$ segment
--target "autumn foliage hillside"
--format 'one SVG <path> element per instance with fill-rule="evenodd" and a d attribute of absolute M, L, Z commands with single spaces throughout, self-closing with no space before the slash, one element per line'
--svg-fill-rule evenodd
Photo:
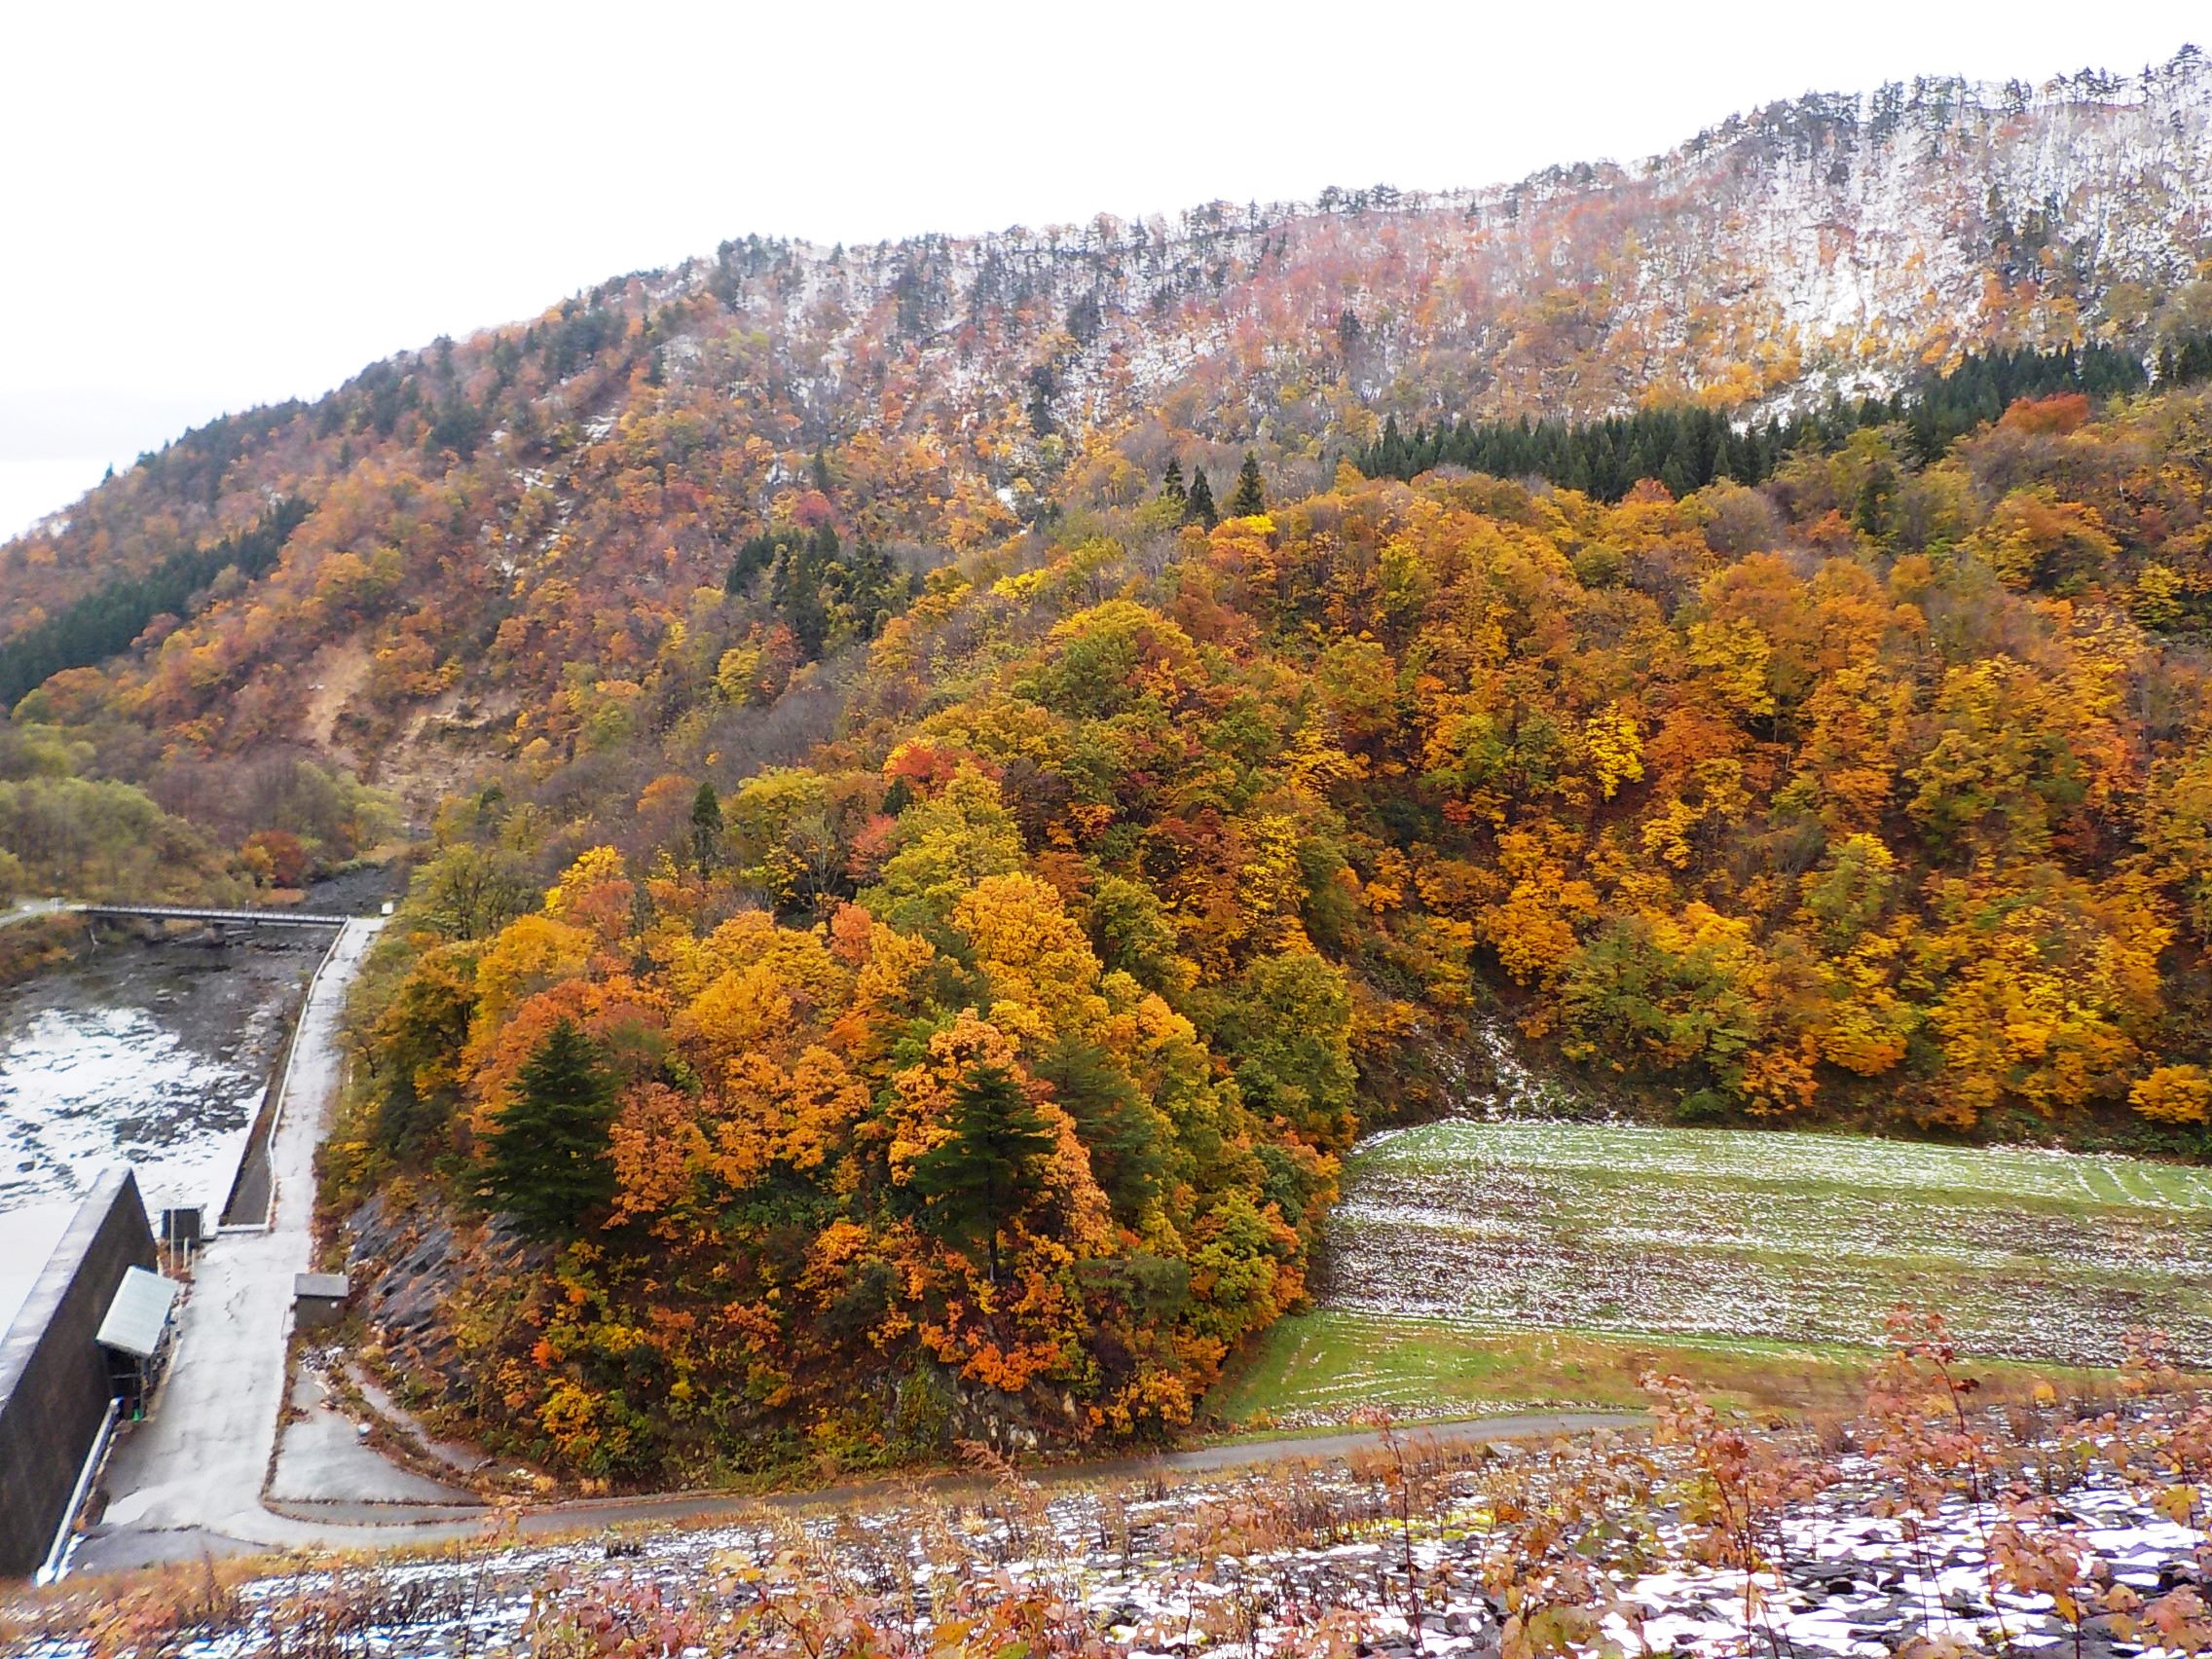
<path fill-rule="evenodd" d="M 473 756 L 542 739 L 558 748 L 666 652 L 739 544 L 830 481 L 843 534 L 925 565 L 984 547 L 1065 507 L 1126 508 L 1145 498 L 1169 454 L 1222 481 L 1249 447 L 1292 494 L 1327 485 L 1338 458 L 1378 442 L 1386 419 L 1593 418 L 1660 402 L 1754 415 L 1902 387 L 1978 346 L 2046 350 L 2102 341 L 2151 359 L 2165 341 L 2211 327 L 2212 130 L 2212 69 L 2193 51 L 2145 73 L 1986 88 L 1942 78 L 1779 104 L 1723 123 L 1646 166 L 1558 167 L 1511 186 L 1440 194 L 1329 190 L 1314 204 L 1208 205 L 1178 217 L 829 249 L 752 236 L 674 269 L 611 279 L 528 322 L 380 361 L 328 397 L 244 412 L 190 432 L 0 551 L 0 680 L 11 701 L 61 662 L 50 648 L 3 654 L 45 626 L 80 646 L 38 705 L 40 719 L 119 719 L 168 747 L 234 755 L 281 743 L 403 788 L 414 752 L 442 734 Z M 94 771 L 144 781 L 129 732 L 106 732 Z M 273 556 L 254 537 L 289 514 Z"/>
<path fill-rule="evenodd" d="M 363 1090 L 330 1157 L 336 1198 L 498 1211 L 495 1146 L 555 1108 L 531 1066 L 580 1032 L 604 1109 L 585 1199 L 532 1242 L 493 1234 L 432 1354 L 477 1426 L 568 1468 L 621 1477 L 705 1472 L 814 1452 L 865 1464 L 985 1430 L 1108 1440 L 1182 1422 L 1234 1346 L 1296 1303 L 1340 1156 L 1360 1126 L 1448 1103 L 1455 1042 L 1500 1011 L 1589 1088 L 1691 1121 L 1852 1124 L 1897 1132 L 2118 1140 L 2201 1155 L 2212 1111 L 2203 954 L 2212 919 L 2212 688 L 2184 606 L 2205 571 L 2212 408 L 2203 392 L 2023 404 L 1923 468 L 1892 428 L 1794 458 L 1757 491 L 1724 482 L 1678 500 L 1649 484 L 1616 505 L 1478 476 L 1361 480 L 1204 530 L 1171 498 L 1117 514 L 1074 514 L 937 572 L 847 671 L 836 729 L 802 757 L 722 787 L 669 769 L 609 796 L 619 767 L 526 756 L 482 793 L 453 803 L 362 1007 Z M 948 1197 L 946 1169 L 1012 1146 L 997 1198 Z"/>

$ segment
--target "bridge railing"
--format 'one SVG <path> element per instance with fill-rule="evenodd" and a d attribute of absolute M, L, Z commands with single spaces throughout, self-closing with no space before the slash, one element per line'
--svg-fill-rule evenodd
<path fill-rule="evenodd" d="M 244 925 L 312 926 L 343 927 L 352 918 L 343 915 L 264 909 L 231 909 L 149 904 L 81 903 L 69 907 L 79 914 L 106 917 L 202 921 Z"/>

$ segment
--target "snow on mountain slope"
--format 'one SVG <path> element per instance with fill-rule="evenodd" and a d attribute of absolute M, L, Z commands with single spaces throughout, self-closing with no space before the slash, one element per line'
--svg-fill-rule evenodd
<path fill-rule="evenodd" d="M 926 363 L 945 407 L 1046 380 L 1051 412 L 1069 423 L 1110 421 L 1196 383 L 1225 427 L 1301 429 L 1299 381 L 1343 367 L 1359 398 L 1391 406 L 1589 413 L 1670 388 L 1733 400 L 1781 392 L 1809 376 L 1823 388 L 1890 387 L 1923 361 L 1990 340 L 2046 344 L 2141 326 L 2162 292 L 2191 279 L 2212 252 L 2212 66 L 2191 52 L 2129 78 L 2087 73 L 2034 89 L 1932 79 L 1858 96 L 1812 95 L 1729 121 L 1647 164 L 1561 167 L 1506 187 L 1448 193 L 1327 192 L 1315 205 L 1209 206 L 1162 219 L 841 249 L 752 242 L 685 270 L 690 282 L 722 282 L 831 391 L 889 345 L 909 345 Z"/>

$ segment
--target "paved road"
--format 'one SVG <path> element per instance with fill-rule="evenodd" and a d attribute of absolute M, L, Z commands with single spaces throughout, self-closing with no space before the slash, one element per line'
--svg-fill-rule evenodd
<path fill-rule="evenodd" d="M 174 1357 L 148 1419 L 120 1444 L 105 1484 L 115 1495 L 103 1521 L 105 1531 L 139 1533 L 190 1528 L 251 1545 L 323 1542 L 319 1530 L 270 1512 L 261 1500 L 282 1404 L 294 1275 L 311 1268 L 314 1156 L 336 1094 L 342 1066 L 336 1037 L 346 992 L 381 922 L 357 920 L 347 923 L 303 1008 L 272 1151 L 272 1224 L 268 1232 L 221 1234 L 203 1250 L 181 1320 Z"/>
<path fill-rule="evenodd" d="M 523 1515 L 520 1528 L 527 1536 L 643 1522 L 700 1524 L 762 1508 L 816 1508 L 902 1498 L 918 1489 L 942 1494 L 988 1490 L 990 1480 L 963 1472 L 948 1472 L 917 1479 L 906 1477 L 852 1483 L 749 1497 L 697 1493 L 672 1493 L 550 1505 Z M 1388 1437 L 1379 1429 L 1230 1443 L 1140 1456 L 1033 1466 L 1022 1473 L 1046 1487 L 1136 1481 L 1155 1474 L 1200 1474 L 1301 1461 L 1323 1462 L 1383 1448 Z M 1644 1424 L 1648 1419 L 1639 1414 L 1562 1412 L 1519 1414 L 1398 1427 L 1401 1443 L 1461 1446 L 1544 1439 Z"/>
<path fill-rule="evenodd" d="M 72 908 L 68 902 L 56 899 L 22 901 L 6 907 L 0 907 L 0 927 L 30 918 L 57 913 Z"/>
<path fill-rule="evenodd" d="M 74 1560 L 78 1570 L 109 1571 L 276 1547 L 385 1548 L 483 1537 L 486 1513 L 418 1508 L 413 1519 L 387 1505 L 344 1503 L 288 1505 L 284 1515 L 261 1509 L 255 1517 L 161 1530 L 124 1529 L 87 1540 Z M 515 1529 L 523 1537 L 545 1538 L 626 1526 L 707 1526 L 740 1519 L 762 1509 L 817 1509 L 900 1501 L 920 1491 L 947 1497 L 989 1490 L 987 1479 L 951 1471 L 931 1477 L 878 1480 L 761 1495 L 684 1493 L 573 1501 L 527 1510 Z M 1378 1430 L 1211 1446 L 1143 1457 L 1041 1466 L 1025 1472 L 1048 1487 L 1136 1480 L 1158 1473 L 1210 1473 L 1302 1460 L 1325 1461 L 1382 1447 L 1385 1437 Z M 1400 1440 L 1456 1446 L 1543 1439 L 1641 1424 L 1647 1419 L 1627 1413 L 1533 1413 L 1401 1427 Z"/>
<path fill-rule="evenodd" d="M 1158 1457 L 1124 1460 L 1132 1474 L 1161 1467 L 1183 1472 L 1201 1472 L 1302 1459 L 1323 1460 L 1381 1449 L 1389 1437 L 1379 1429 L 1260 1440 L 1234 1442 L 1167 1454 Z M 1541 1439 L 1647 1424 L 1648 1419 L 1641 1413 L 1592 1412 L 1551 1412 L 1518 1414 L 1446 1422 L 1402 1424 L 1393 1431 L 1401 1442 L 1456 1445 Z"/>

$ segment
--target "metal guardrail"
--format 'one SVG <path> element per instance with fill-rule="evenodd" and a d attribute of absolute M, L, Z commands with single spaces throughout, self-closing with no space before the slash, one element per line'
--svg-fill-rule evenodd
<path fill-rule="evenodd" d="M 75 913 L 102 917 L 187 920 L 251 925 L 342 927 L 351 918 L 342 915 L 260 909 L 221 909 L 181 906 L 81 903 L 68 906 Z"/>
<path fill-rule="evenodd" d="M 120 1415 L 120 1401 L 111 1398 L 99 1428 L 83 1465 L 47 1555 L 32 1581 L 40 1587 L 52 1584 L 64 1575 L 71 1548 L 77 1534 L 77 1524 L 84 1511 L 91 1492 L 115 1445 L 115 1432 Z"/>

